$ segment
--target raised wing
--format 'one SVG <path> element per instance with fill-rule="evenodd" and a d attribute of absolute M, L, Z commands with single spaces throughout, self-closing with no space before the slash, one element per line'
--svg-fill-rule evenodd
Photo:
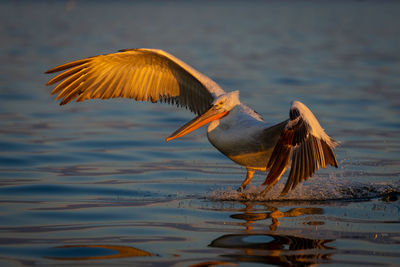
<path fill-rule="evenodd" d="M 213 100 L 225 92 L 214 81 L 173 56 L 161 50 L 149 49 L 128 49 L 115 53 L 91 57 L 67 63 L 51 69 L 45 73 L 64 71 L 50 80 L 46 85 L 50 85 L 60 82 L 50 94 L 58 93 L 57 99 L 62 99 L 60 105 L 66 104 L 74 99 L 78 102 L 88 99 L 131 98 L 139 101 L 166 102 L 188 108 L 196 114 L 202 114 L 209 108 Z"/>
<path fill-rule="evenodd" d="M 321 167 L 325 168 L 328 164 L 337 168 L 338 166 L 333 150 L 338 144 L 326 134 L 311 111 L 305 105 L 298 101 L 293 101 L 290 111 L 290 119 L 282 132 L 278 141 L 273 151 L 266 169 L 270 169 L 267 177 L 263 185 L 269 185 L 264 192 L 268 191 L 280 178 L 289 164 L 290 154 L 291 156 L 291 169 L 286 183 L 281 195 L 285 195 L 289 190 L 293 190 L 299 183 L 309 178 Z"/>

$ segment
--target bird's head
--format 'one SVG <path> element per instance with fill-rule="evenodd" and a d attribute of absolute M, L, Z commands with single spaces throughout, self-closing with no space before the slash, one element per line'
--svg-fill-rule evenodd
<path fill-rule="evenodd" d="M 220 96 L 213 101 L 211 109 L 214 109 L 228 111 L 232 110 L 234 107 L 240 104 L 239 97 L 239 91 L 237 90 L 232 92 L 226 93 Z"/>
<path fill-rule="evenodd" d="M 226 93 L 218 97 L 213 101 L 211 106 L 208 111 L 200 115 L 184 125 L 172 134 L 166 139 L 167 142 L 185 135 L 193 131 L 210 122 L 220 119 L 225 116 L 228 115 L 231 110 L 236 106 L 240 104 L 239 97 L 239 91 L 235 91 Z"/>

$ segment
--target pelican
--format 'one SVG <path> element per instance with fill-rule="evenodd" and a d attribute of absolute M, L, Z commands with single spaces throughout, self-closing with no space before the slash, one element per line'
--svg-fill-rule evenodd
<path fill-rule="evenodd" d="M 260 115 L 246 105 L 240 102 L 238 91 L 226 92 L 214 81 L 164 50 L 140 48 L 120 50 L 116 53 L 94 56 L 70 62 L 50 69 L 46 73 L 62 72 L 48 81 L 46 85 L 58 84 L 50 94 L 58 94 L 56 100 L 61 99 L 60 105 L 66 104 L 73 100 L 80 102 L 90 99 L 132 98 L 138 101 L 165 102 L 187 108 L 198 116 L 166 138 L 167 142 L 185 135 L 208 123 L 207 136 L 210 143 L 223 154 L 236 163 L 247 168 L 247 176 L 237 190 L 242 192 L 251 181 L 255 171 L 268 172 L 260 194 L 266 194 L 278 181 L 289 166 L 290 172 L 281 195 L 285 195 L 303 181 L 311 177 L 320 167 L 325 168 L 329 165 L 338 168 L 338 163 L 332 150 L 338 145 L 332 138 L 327 135 L 312 112 L 302 102 L 292 101 L 288 119 L 273 126 L 267 124 Z"/>

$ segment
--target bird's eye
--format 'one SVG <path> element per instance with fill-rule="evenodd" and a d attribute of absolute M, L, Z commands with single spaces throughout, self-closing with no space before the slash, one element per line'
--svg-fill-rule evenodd
<path fill-rule="evenodd" d="M 214 107 L 218 109 L 222 108 L 224 104 L 224 100 L 223 102 L 222 100 L 214 104 Z"/>

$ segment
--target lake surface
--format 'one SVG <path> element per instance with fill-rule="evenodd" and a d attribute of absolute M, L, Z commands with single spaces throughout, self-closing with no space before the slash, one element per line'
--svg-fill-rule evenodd
<path fill-rule="evenodd" d="M 0 266 L 252 266 L 264 265 L 399 266 L 400 259 L 400 4 L 394 1 L 297 1 L 290 4 L 282 1 L 187 2 L 71 1 L 1 1 L 0 6 L 0 242 Z M 175 55 L 212 78 L 228 91 L 239 89 L 242 100 L 271 123 L 287 120 L 291 101 L 300 100 L 310 107 L 328 133 L 341 144 L 336 150 L 339 168 L 320 169 L 309 181 L 284 197 L 278 196 L 287 175 L 265 199 L 245 200 L 234 191 L 245 177 L 245 169 L 225 158 L 208 143 L 204 128 L 173 142 L 164 142 L 167 136 L 193 117 L 188 111 L 161 104 L 140 103 L 125 99 L 85 101 L 60 107 L 45 84 L 50 77 L 42 72 L 67 61 L 134 47 L 161 48 Z M 247 192 L 258 190 L 266 174 L 258 173 Z"/>

